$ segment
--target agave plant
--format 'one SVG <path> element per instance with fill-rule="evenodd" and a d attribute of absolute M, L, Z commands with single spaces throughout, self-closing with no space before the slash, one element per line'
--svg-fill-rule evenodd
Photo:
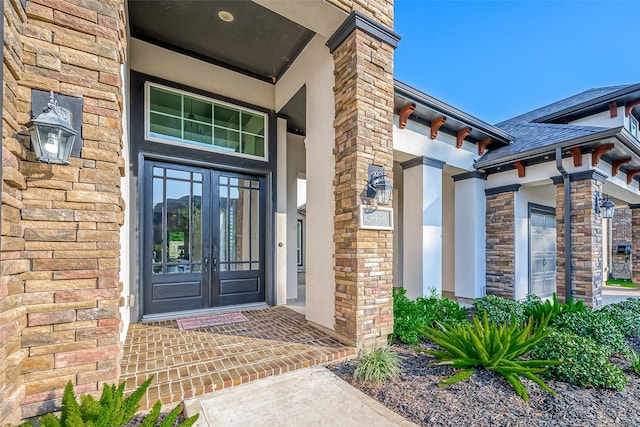
<path fill-rule="evenodd" d="M 103 390 L 99 400 L 94 399 L 91 395 L 81 395 L 81 403 L 77 402 L 71 381 L 67 385 L 64 391 L 59 419 L 52 413 L 42 416 L 38 424 L 42 427 L 112 427 L 126 425 L 133 417 L 139 408 L 139 403 L 146 392 L 152 380 L 152 376 L 125 399 L 124 394 L 125 382 L 121 383 L 118 387 L 114 385 L 104 384 Z M 175 408 L 158 424 L 161 407 L 161 402 L 157 401 L 150 412 L 142 421 L 140 427 L 172 427 L 182 410 L 181 404 Z M 179 423 L 179 427 L 190 427 L 197 421 L 199 413 Z M 32 423 L 27 422 L 20 425 L 20 427 L 33 427 Z"/>
<path fill-rule="evenodd" d="M 541 340 L 552 331 L 546 328 L 552 315 L 545 315 L 535 327 L 531 318 L 523 327 L 516 322 L 509 324 L 497 324 L 489 322 L 485 313 L 481 322 L 476 315 L 472 320 L 472 325 L 449 326 L 441 330 L 426 326 L 421 329 L 422 335 L 442 348 L 441 350 L 426 350 L 437 358 L 437 364 L 447 364 L 462 370 L 440 383 L 440 387 L 470 378 L 478 367 L 483 367 L 501 374 L 509 382 L 516 392 L 523 400 L 528 401 L 528 395 L 520 376 L 530 379 L 554 395 L 556 393 L 537 376 L 549 366 L 556 365 L 559 361 L 539 360 L 520 360 L 526 354 Z"/>

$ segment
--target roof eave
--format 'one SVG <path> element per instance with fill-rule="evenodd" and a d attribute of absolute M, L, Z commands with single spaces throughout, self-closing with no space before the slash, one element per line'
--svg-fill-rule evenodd
<path fill-rule="evenodd" d="M 516 138 L 501 129 L 487 123 L 439 100 L 427 94 L 404 83 L 394 79 L 394 88 L 397 93 L 408 98 L 417 103 L 421 104 L 426 107 L 436 110 L 455 119 L 468 124 L 497 140 L 502 143 L 509 144 L 516 139 Z"/>
<path fill-rule="evenodd" d="M 618 98 L 640 90 L 640 83 L 625 88 L 618 91 L 607 94 L 582 103 L 577 105 L 533 120 L 536 123 L 553 121 L 561 118 L 565 116 L 577 113 L 583 110 L 587 110 L 597 105 L 609 102 Z"/>
<path fill-rule="evenodd" d="M 615 137 L 622 135 L 626 132 L 630 137 L 631 135 L 622 127 L 616 127 L 592 134 L 571 139 L 535 149 L 518 153 L 490 161 L 485 161 L 479 160 L 473 165 L 477 170 L 490 168 L 512 164 L 513 162 L 535 158 L 549 154 L 554 154 L 557 147 L 564 149 L 577 147 L 591 143 L 604 138 Z"/>

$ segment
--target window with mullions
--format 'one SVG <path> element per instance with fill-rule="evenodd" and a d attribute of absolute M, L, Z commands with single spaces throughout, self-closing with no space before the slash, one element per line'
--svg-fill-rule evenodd
<path fill-rule="evenodd" d="M 266 151 L 266 115 L 240 108 L 148 83 L 147 88 L 147 138 L 152 139 L 186 143 L 210 148 L 230 153 L 258 157 L 264 159 Z"/>

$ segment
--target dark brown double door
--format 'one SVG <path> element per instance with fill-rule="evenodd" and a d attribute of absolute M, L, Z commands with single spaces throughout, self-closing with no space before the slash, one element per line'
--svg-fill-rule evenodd
<path fill-rule="evenodd" d="M 149 161 L 145 162 L 143 182 L 144 212 L 142 224 L 143 254 L 143 306 L 145 315 L 212 308 L 221 306 L 265 302 L 265 178 L 204 168 Z"/>

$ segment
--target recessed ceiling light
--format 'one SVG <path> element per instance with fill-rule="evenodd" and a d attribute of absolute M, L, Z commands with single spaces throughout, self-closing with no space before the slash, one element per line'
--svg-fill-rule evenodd
<path fill-rule="evenodd" d="M 222 21 L 227 22 L 231 22 L 234 20 L 234 16 L 231 12 L 224 10 L 220 10 L 217 15 Z"/>

